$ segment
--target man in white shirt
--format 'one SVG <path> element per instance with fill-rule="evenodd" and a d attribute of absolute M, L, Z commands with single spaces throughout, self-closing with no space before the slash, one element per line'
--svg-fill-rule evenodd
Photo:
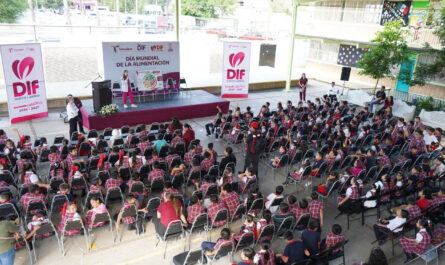
<path fill-rule="evenodd" d="M 407 211 L 401 209 L 397 209 L 395 217 L 391 219 L 387 219 L 383 220 L 382 221 L 375 224 L 374 225 L 373 229 L 374 229 L 375 236 L 379 243 L 379 246 L 383 244 L 386 238 L 385 232 L 386 233 L 397 233 L 402 231 L 403 229 L 403 224 L 405 224 L 407 216 L 409 215 Z"/>
<path fill-rule="evenodd" d="M 430 145 L 434 142 L 439 142 L 434 134 L 434 129 L 430 127 L 426 127 L 428 128 L 423 132 L 425 145 L 429 146 Z"/>
<path fill-rule="evenodd" d="M 327 97 L 330 97 L 331 99 L 331 101 L 335 99 L 339 93 L 339 90 L 335 83 L 336 82 L 332 82 L 331 84 L 331 88 L 329 90 L 328 94 L 323 96 L 326 101 Z"/>
<path fill-rule="evenodd" d="M 78 119 L 77 121 L 79 109 L 76 106 L 74 102 L 74 99 L 72 95 L 69 95 L 68 98 L 68 102 L 66 108 L 67 113 L 68 117 L 69 125 L 69 137 L 71 138 L 73 132 L 76 131 L 77 131 L 77 125 Z"/>

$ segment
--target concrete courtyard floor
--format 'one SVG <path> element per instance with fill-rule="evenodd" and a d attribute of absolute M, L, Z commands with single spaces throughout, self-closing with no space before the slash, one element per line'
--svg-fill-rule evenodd
<path fill-rule="evenodd" d="M 169 242 L 165 259 L 163 258 L 164 244 L 160 243 L 157 247 L 153 224 L 149 222 L 146 226 L 146 233 L 138 237 L 134 231 L 128 231 L 125 224 L 121 226 L 122 240 L 113 244 L 110 232 L 106 226 L 93 231 L 92 238 L 95 247 L 89 251 L 82 236 L 78 235 L 74 237 L 65 239 L 66 256 L 61 256 L 55 236 L 42 240 L 38 240 L 35 245 L 37 256 L 37 264 L 62 264 L 66 265 L 77 264 L 171 264 L 173 256 L 184 251 L 184 239 L 173 240 Z M 348 231 L 346 224 L 346 216 L 341 216 L 335 220 L 334 219 L 338 212 L 336 208 L 336 197 L 334 196 L 325 201 L 325 223 L 322 233 L 322 238 L 326 236 L 332 224 L 337 223 L 343 227 L 343 233 L 349 241 L 345 248 L 346 258 L 346 265 L 355 262 L 366 261 L 372 248 L 376 246 L 371 244 L 374 239 L 372 226 L 376 221 L 376 216 L 367 217 L 363 227 L 360 220 L 352 221 Z M 58 111 L 51 111 L 49 117 L 13 125 L 23 134 L 27 134 L 33 137 L 46 136 L 50 143 L 56 134 L 63 134 L 67 135 L 68 127 L 59 117 Z M 251 93 L 248 99 L 231 99 L 231 109 L 239 105 L 244 111 L 247 106 L 251 106 L 253 111 L 257 113 L 262 104 L 269 101 L 274 109 L 279 100 L 284 103 L 289 99 L 295 102 L 299 101 L 295 89 L 288 93 L 278 90 L 261 92 Z M 205 136 L 205 124 L 211 121 L 213 117 L 185 120 L 195 129 L 196 137 L 202 140 L 202 145 L 206 146 L 209 142 L 214 142 L 217 152 L 221 155 L 226 146 L 225 142 Z M 273 180 L 272 175 L 263 162 L 260 166 L 260 189 L 264 196 L 274 191 L 275 186 L 280 185 L 285 177 L 283 173 L 276 174 L 276 181 Z M 392 255 L 391 242 L 387 242 L 382 247 L 390 264 L 403 264 L 404 256 L 400 246 L 395 245 L 395 256 Z M 308 88 L 308 99 L 312 100 L 325 94 L 329 88 L 328 84 L 313 81 Z M 285 194 L 295 194 L 300 199 L 308 196 L 310 191 L 300 187 L 297 191 L 294 185 L 290 185 L 285 188 Z M 7 117 L 0 117 L 0 128 L 5 129 L 8 135 L 16 140 L 14 133 Z M 22 249 L 16 252 L 16 264 L 29 264 L 28 252 Z M 197 248 L 206 238 L 205 233 L 191 235 L 191 248 Z M 283 251 L 285 244 L 283 239 L 278 238 L 273 241 L 273 248 L 277 254 Z M 237 171 L 242 169 L 244 161 L 240 148 L 236 148 L 237 152 Z M 230 264 L 229 257 L 224 257 L 213 264 Z M 242 222 L 238 221 L 230 226 L 232 230 L 238 232 Z M 214 230 L 211 235 L 214 242 L 218 237 L 220 230 Z M 237 263 L 240 259 L 238 252 L 234 257 L 233 262 Z M 339 259 L 329 263 L 335 265 L 343 262 Z M 444 255 L 442 251 L 440 264 L 444 264 Z M 388 216 L 387 212 L 383 210 L 382 217 Z M 423 264 L 420 260 L 410 264 Z M 315 179 L 315 185 L 320 180 Z M 38 172 L 42 175 L 47 172 Z M 351 218 L 361 217 L 357 215 Z"/>

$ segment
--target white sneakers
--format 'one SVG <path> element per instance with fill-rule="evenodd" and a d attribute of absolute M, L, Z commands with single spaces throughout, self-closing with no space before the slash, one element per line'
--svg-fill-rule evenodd
<path fill-rule="evenodd" d="M 137 108 L 138 106 L 134 104 L 131 104 L 132 109 L 133 108 Z"/>
<path fill-rule="evenodd" d="M 124 106 L 125 109 L 128 108 L 128 107 L 125 103 Z"/>

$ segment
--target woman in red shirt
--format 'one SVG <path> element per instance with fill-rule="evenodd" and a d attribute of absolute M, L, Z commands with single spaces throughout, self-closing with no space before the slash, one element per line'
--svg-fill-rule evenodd
<path fill-rule="evenodd" d="M 178 129 L 181 130 L 181 134 L 182 132 L 182 125 L 177 117 L 173 117 L 172 120 L 172 121 L 169 125 L 167 129 L 168 133 L 172 134 L 173 133 Z"/>
<path fill-rule="evenodd" d="M 157 233 L 161 235 L 164 235 L 170 222 L 176 220 L 181 220 L 184 227 L 188 225 L 185 217 L 182 212 L 182 206 L 180 201 L 173 196 L 175 195 L 171 192 L 166 192 L 164 196 L 165 201 L 158 207 L 157 214 L 154 219 L 155 228 Z"/>
<path fill-rule="evenodd" d="M 186 145 L 184 146 L 188 147 L 189 146 L 191 141 L 195 139 L 195 133 L 192 128 L 188 123 L 185 123 L 183 127 L 184 132 L 183 137 L 184 140 Z"/>

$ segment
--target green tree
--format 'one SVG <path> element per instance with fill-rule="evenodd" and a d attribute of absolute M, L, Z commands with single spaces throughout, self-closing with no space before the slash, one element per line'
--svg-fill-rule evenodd
<path fill-rule="evenodd" d="M 43 6 L 44 7 L 50 9 L 59 9 L 62 5 L 63 7 L 63 0 L 44 0 L 42 4 Z"/>
<path fill-rule="evenodd" d="M 440 78 L 445 77 L 445 6 L 440 11 L 440 15 L 438 19 L 435 23 L 436 25 L 436 29 L 434 33 L 440 38 L 441 49 L 433 49 L 427 42 L 425 46 L 426 51 L 423 53 L 430 55 L 435 59 L 433 63 L 430 64 L 420 63 L 416 66 L 412 79 L 409 74 L 405 73 L 401 78 L 406 84 L 424 86 L 427 81 L 439 76 Z"/>
<path fill-rule="evenodd" d="M 216 18 L 223 15 L 230 14 L 235 8 L 236 0 L 181 0 L 181 6 L 182 14 L 191 16 L 209 18 Z"/>
<path fill-rule="evenodd" d="M 27 0 L 16 0 L 12 1 L 8 0 L 0 0 L 0 23 L 12 23 L 16 22 L 18 18 L 27 8 Z"/>
<path fill-rule="evenodd" d="M 392 77 L 391 72 L 402 63 L 408 60 L 408 47 L 406 39 L 408 34 L 407 30 L 402 29 L 402 23 L 398 21 L 385 23 L 383 31 L 376 32 L 376 37 L 370 42 L 375 44 L 375 46 L 371 46 L 369 52 L 365 53 L 362 59 L 358 63 L 358 67 L 363 69 L 358 73 L 361 75 L 366 75 L 371 77 L 377 81 L 374 88 L 374 94 L 377 87 L 379 80 L 387 76 Z"/>

